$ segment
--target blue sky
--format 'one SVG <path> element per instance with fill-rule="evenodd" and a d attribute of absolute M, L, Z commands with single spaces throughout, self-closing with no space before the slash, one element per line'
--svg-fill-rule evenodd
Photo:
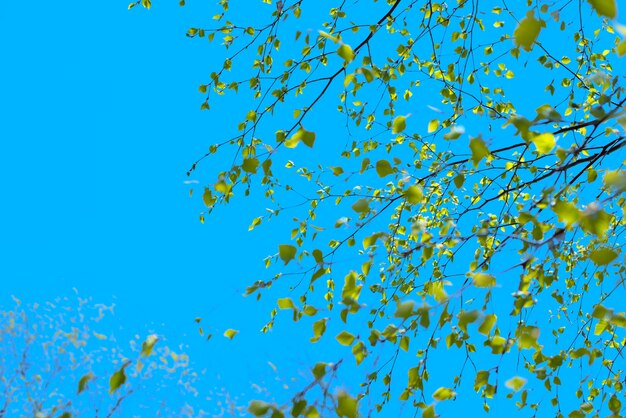
<path fill-rule="evenodd" d="M 246 231 L 253 216 L 242 206 L 233 205 L 200 223 L 197 216 L 204 209 L 199 196 L 189 197 L 186 173 L 194 159 L 202 155 L 220 132 L 233 127 L 237 116 L 214 118 L 199 110 L 202 99 L 196 87 L 207 80 L 209 67 L 216 64 L 198 44 L 184 35 L 203 7 L 181 8 L 174 2 L 162 2 L 150 10 L 127 10 L 128 2 L 118 1 L 101 3 L 71 1 L 59 3 L 3 3 L 0 18 L 1 52 L 4 61 L 0 79 L 0 176 L 5 200 L 0 208 L 2 293 L 0 307 L 11 308 L 13 294 L 27 304 L 75 294 L 116 306 L 112 332 L 119 341 L 154 332 L 165 337 L 169 346 L 185 345 L 197 370 L 208 370 L 203 389 L 219 392 L 223 386 L 233 396 L 253 396 L 252 382 L 275 389 L 270 396 L 279 396 L 283 381 L 300 378 L 317 359 L 299 351 L 296 336 L 308 341 L 310 328 L 276 329 L 275 339 L 259 338 L 259 330 L 269 318 L 270 299 L 265 303 L 241 297 L 247 285 L 264 273 L 262 258 L 277 251 L 270 231 L 251 234 Z M 201 316 L 204 331 L 215 335 L 208 343 L 198 332 L 195 318 Z M 228 327 L 241 332 L 232 342 L 221 336 Z M 215 400 L 200 405 L 208 411 L 218 407 Z M 268 361 L 279 367 L 275 373 Z"/>
<path fill-rule="evenodd" d="M 274 303 L 267 295 L 260 302 L 241 296 L 251 281 L 267 276 L 261 259 L 276 252 L 276 245 L 288 236 L 265 227 L 252 234 L 247 231 L 258 202 L 220 208 L 202 224 L 197 219 L 203 208 L 199 196 L 189 197 L 186 172 L 193 160 L 205 153 L 208 146 L 233 131 L 240 114 L 227 109 L 217 116 L 198 110 L 202 99 L 196 88 L 207 81 L 210 67 L 222 64 L 202 46 L 205 40 L 189 40 L 184 34 L 205 10 L 202 4 L 180 9 L 176 2 L 161 1 L 149 11 L 139 8 L 129 12 L 126 1 L 80 2 L 75 0 L 58 3 L 46 2 L 26 3 L 4 2 L 0 16 L 0 51 L 4 62 L 0 75 L 0 180 L 4 197 L 0 210 L 2 291 L 0 307 L 12 306 L 11 294 L 29 303 L 77 293 L 100 303 L 115 304 L 115 330 L 118 340 L 152 332 L 164 335 L 170 345 L 184 344 L 198 370 L 206 370 L 206 388 L 222 388 L 245 401 L 255 394 L 250 383 L 268 386 L 271 396 L 284 397 L 283 384 L 297 388 L 306 383 L 307 368 L 322 357 L 316 347 L 302 348 L 310 336 L 310 326 L 293 326 L 284 314 L 269 339 L 258 334 Z M 322 351 L 326 362 L 352 356 L 331 341 Z M 215 336 L 208 342 L 198 334 L 195 318 L 200 316 L 203 329 Z M 492 404 L 492 412 L 508 410 L 509 400 L 499 399 Z M 220 336 L 229 327 L 241 331 L 232 342 Z M 273 228 L 288 232 L 287 223 L 277 222 Z M 208 400 L 202 407 L 211 411 L 217 405 Z M 237 109 L 237 100 L 222 102 Z M 317 135 L 332 134 L 320 127 Z M 199 178 L 202 185 L 210 176 Z"/>

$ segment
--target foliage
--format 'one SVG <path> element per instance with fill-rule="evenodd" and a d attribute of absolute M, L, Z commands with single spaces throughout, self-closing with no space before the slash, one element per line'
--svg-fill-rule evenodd
<path fill-rule="evenodd" d="M 277 242 L 277 252 L 265 260 L 272 274 L 251 284 L 246 293 L 259 296 L 274 286 L 278 301 L 264 332 L 272 329 L 280 311 L 291 311 L 295 320 L 312 327 L 311 344 L 333 344 L 324 334 L 332 329 L 338 343 L 349 348 L 363 377 L 359 393 L 333 392 L 325 385 L 320 392 L 301 391 L 285 406 L 256 401 L 249 406 L 252 414 L 317 416 L 323 407 L 341 416 L 356 416 L 372 399 L 377 412 L 401 399 L 429 418 L 454 398 L 475 392 L 487 411 L 497 392 L 505 393 L 518 408 L 569 417 L 620 413 L 624 394 L 622 349 L 626 341 L 626 317 L 620 310 L 625 270 L 623 249 L 626 174 L 621 157 L 626 142 L 623 77 L 615 69 L 626 50 L 626 29 L 613 21 L 617 16 L 616 0 L 509 2 L 380 0 L 336 1 L 331 9 L 303 0 L 236 4 L 221 0 L 210 26 L 199 17 L 186 36 L 213 41 L 212 56 L 223 57 L 199 89 L 204 96 L 202 110 L 236 107 L 241 116 L 236 133 L 215 143 L 187 174 L 199 175 L 200 163 L 208 160 L 220 167 L 203 192 L 204 216 L 243 197 L 265 198 L 267 209 L 252 219 L 251 230 L 287 215 L 294 220 L 290 238 Z"/>
<path fill-rule="evenodd" d="M 127 408 L 147 407 L 151 413 L 175 414 L 179 416 L 200 416 L 186 405 L 176 406 L 172 394 L 176 391 L 195 392 L 191 384 L 195 378 L 188 366 L 188 359 L 185 355 L 157 345 L 157 335 L 150 335 L 142 342 L 131 340 L 128 349 L 121 347 L 116 341 L 106 320 L 114 308 L 93 303 L 89 300 L 80 298 L 75 302 L 64 297 L 42 305 L 23 306 L 18 299 L 13 309 L 0 311 L 0 417 L 21 416 L 69 418 L 75 416 L 118 416 Z M 100 329 L 108 329 L 107 334 L 99 333 Z"/>

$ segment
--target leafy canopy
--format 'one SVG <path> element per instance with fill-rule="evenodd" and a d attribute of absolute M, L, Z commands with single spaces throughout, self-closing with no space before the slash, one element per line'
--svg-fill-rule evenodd
<path fill-rule="evenodd" d="M 280 227 L 279 219 L 293 220 L 292 234 L 276 240 L 276 253 L 267 258 L 268 276 L 251 283 L 247 295 L 269 293 L 279 301 L 263 331 L 271 330 L 281 312 L 288 309 L 302 326 L 311 327 L 311 344 L 340 344 L 354 360 L 362 380 L 358 391 L 329 390 L 332 379 L 346 366 L 340 361 L 312 365 L 312 381 L 285 406 L 258 400 L 248 406 L 252 415 L 354 416 L 371 408 L 381 412 L 387 405 L 404 401 L 424 417 L 433 417 L 459 396 L 477 396 L 487 412 L 497 392 L 519 408 L 558 416 L 621 413 L 626 316 L 620 311 L 625 269 L 623 249 L 626 173 L 623 166 L 626 122 L 624 80 L 618 69 L 626 47 L 615 0 L 506 2 L 373 0 L 325 3 L 300 0 L 246 2 L 245 6 L 220 0 L 211 24 L 200 15 L 186 36 L 212 41 L 211 54 L 221 58 L 199 90 L 204 98 L 200 109 L 240 113 L 240 121 L 230 136 L 220 137 L 187 173 L 205 179 L 203 219 L 221 205 L 264 202 L 248 229 Z M 445 365 L 432 360 L 445 355 Z"/>

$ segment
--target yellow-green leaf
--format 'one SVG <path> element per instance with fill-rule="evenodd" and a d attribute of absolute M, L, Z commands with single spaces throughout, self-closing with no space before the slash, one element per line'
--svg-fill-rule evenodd
<path fill-rule="evenodd" d="M 527 379 L 517 376 L 515 376 L 505 382 L 505 386 L 517 392 L 518 391 L 522 389 L 526 384 L 527 383 Z"/>
<path fill-rule="evenodd" d="M 280 245 L 279 246 L 279 256 L 284 263 L 286 265 L 295 257 L 297 250 L 295 246 L 287 244 L 282 244 Z"/>
<path fill-rule="evenodd" d="M 264 415 L 267 413 L 271 406 L 270 404 L 263 401 L 258 400 L 254 400 L 252 401 L 251 401 L 248 407 L 248 412 L 249 412 L 253 415 L 259 417 Z"/>
<path fill-rule="evenodd" d="M 227 329 L 224 333 L 223 335 L 227 338 L 231 340 L 235 337 L 234 336 L 238 334 L 240 332 L 237 330 L 231 329 Z"/>
<path fill-rule="evenodd" d="M 472 160 L 475 167 L 477 167 L 480 161 L 490 153 L 484 140 L 479 136 L 478 137 L 472 138 L 469 146 L 471 150 L 472 154 Z"/>
<path fill-rule="evenodd" d="M 406 128 L 406 117 L 404 116 L 397 116 L 394 120 L 392 126 L 392 133 L 395 134 L 399 133 L 405 130 Z"/>
<path fill-rule="evenodd" d="M 422 188 L 414 185 L 415 186 L 410 186 L 405 192 L 405 197 L 407 201 L 411 204 L 417 204 L 421 202 L 422 202 L 423 198 L 424 197 Z"/>
<path fill-rule="evenodd" d="M 478 332 L 484 335 L 489 335 L 497 320 L 497 316 L 494 314 L 489 314 L 487 315 L 486 315 L 483 321 L 479 327 L 478 328 Z"/>
<path fill-rule="evenodd" d="M 610 19 L 614 19 L 617 15 L 617 6 L 615 0 L 587 0 L 591 5 L 598 15 L 607 17 Z"/>
<path fill-rule="evenodd" d="M 112 375 L 109 381 L 109 393 L 113 393 L 117 391 L 126 381 L 125 368 L 131 363 L 128 361 L 123 364 L 121 368 Z"/>
<path fill-rule="evenodd" d="M 356 201 L 351 207 L 355 212 L 360 213 L 368 212 L 369 210 L 369 203 L 366 198 L 361 198 Z"/>
<path fill-rule="evenodd" d="M 615 192 L 620 193 L 626 190 L 626 171 L 622 170 L 615 170 L 613 171 L 609 171 L 605 173 L 604 180 L 604 185 L 607 189 L 611 189 Z"/>
<path fill-rule="evenodd" d="M 396 306 L 396 310 L 394 315 L 397 319 L 398 318 L 406 319 L 414 314 L 414 310 L 415 302 L 411 300 L 404 302 L 398 302 Z"/>
<path fill-rule="evenodd" d="M 547 154 L 556 146 L 556 141 L 553 134 L 549 133 L 543 133 L 532 138 L 532 141 L 536 147 L 537 151 L 541 154 Z"/>
<path fill-rule="evenodd" d="M 439 126 L 440 122 L 438 119 L 434 119 L 430 121 L 428 125 L 428 133 L 431 133 L 437 130 Z"/>
<path fill-rule="evenodd" d="M 278 298 L 277 302 L 279 309 L 295 309 L 295 305 L 292 299 L 290 298 Z"/>
<path fill-rule="evenodd" d="M 521 47 L 526 51 L 530 51 L 538 37 L 542 27 L 545 27 L 545 22 L 534 17 L 534 11 L 530 10 L 514 31 L 513 35 L 516 46 Z"/>
<path fill-rule="evenodd" d="M 141 355 L 143 357 L 147 357 L 151 355 L 154 346 L 158 340 L 158 339 L 157 335 L 153 334 L 151 336 L 150 334 L 142 344 Z"/>
<path fill-rule="evenodd" d="M 355 56 L 354 52 L 350 46 L 346 44 L 341 44 L 337 50 L 337 54 L 344 60 L 346 64 L 351 62 L 354 60 Z"/>
<path fill-rule="evenodd" d="M 472 275 L 474 285 L 477 287 L 491 287 L 495 286 L 496 282 L 496 278 L 493 276 L 488 274 L 482 273 L 476 273 Z"/>
<path fill-rule="evenodd" d="M 605 247 L 602 247 L 594 249 L 589 256 L 592 261 L 597 265 L 608 265 L 618 257 L 618 253 L 611 248 Z"/>
<path fill-rule="evenodd" d="M 336 336 L 336 340 L 342 345 L 347 346 L 351 345 L 354 341 L 355 339 L 354 335 L 346 331 L 343 331 Z"/>
<path fill-rule="evenodd" d="M 432 397 L 437 400 L 440 401 L 448 400 L 454 398 L 456 394 L 452 389 L 444 387 L 440 387 L 433 393 Z"/>
<path fill-rule="evenodd" d="M 358 403 L 356 399 L 352 397 L 345 391 L 341 391 L 337 396 L 337 402 L 336 413 L 338 417 L 353 418 L 357 418 L 358 414 Z"/>
<path fill-rule="evenodd" d="M 89 373 L 81 377 L 78 384 L 78 389 L 77 393 L 79 394 L 83 392 L 87 387 L 88 383 L 96 378 L 94 374 L 90 371 Z"/>
<path fill-rule="evenodd" d="M 390 161 L 384 160 L 379 160 L 376 164 L 376 171 L 379 176 L 381 178 L 391 174 L 394 172 L 393 168 L 389 162 Z"/>
<path fill-rule="evenodd" d="M 245 158 L 241 167 L 245 172 L 255 174 L 257 171 L 259 164 L 260 164 L 258 159 L 256 158 Z"/>

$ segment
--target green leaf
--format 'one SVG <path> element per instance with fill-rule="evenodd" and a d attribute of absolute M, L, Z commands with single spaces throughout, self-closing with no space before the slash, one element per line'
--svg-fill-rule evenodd
<path fill-rule="evenodd" d="M 477 393 L 482 387 L 488 385 L 488 380 L 490 375 L 490 371 L 482 370 L 477 372 L 475 379 L 474 385 L 474 389 Z"/>
<path fill-rule="evenodd" d="M 465 177 L 463 174 L 459 173 L 458 175 L 454 177 L 454 183 L 457 188 L 461 188 L 463 185 L 465 181 Z"/>
<path fill-rule="evenodd" d="M 364 213 L 369 211 L 369 204 L 368 200 L 364 198 L 360 198 L 351 206 L 352 210 L 353 210 L 359 214 Z"/>
<path fill-rule="evenodd" d="M 243 160 L 242 168 L 243 170 L 248 173 L 256 174 L 258 168 L 260 164 L 258 159 L 256 158 L 247 158 Z"/>
<path fill-rule="evenodd" d="M 280 258 L 284 263 L 286 265 L 293 259 L 295 258 L 297 250 L 295 246 L 287 244 L 282 244 L 280 245 L 279 246 L 279 256 Z"/>
<path fill-rule="evenodd" d="M 406 128 L 406 117 L 404 116 L 398 116 L 394 119 L 392 127 L 392 133 L 395 134 L 399 133 L 405 130 Z"/>
<path fill-rule="evenodd" d="M 423 409 L 422 414 L 422 418 L 435 418 L 435 412 L 434 405 L 430 405 Z"/>
<path fill-rule="evenodd" d="M 346 391 L 341 391 L 337 396 L 337 405 L 336 410 L 337 416 L 341 417 L 352 418 L 357 418 L 358 404 L 357 400 L 349 395 Z"/>
<path fill-rule="evenodd" d="M 600 266 L 609 264 L 618 257 L 618 253 L 611 248 L 607 247 L 602 247 L 594 249 L 590 254 L 589 257 L 595 264 Z"/>
<path fill-rule="evenodd" d="M 248 412 L 257 417 L 265 415 L 269 410 L 271 406 L 271 404 L 258 400 L 254 400 L 249 403 L 248 410 Z"/>
<path fill-rule="evenodd" d="M 573 224 L 579 220 L 581 215 L 579 210 L 573 203 L 566 201 L 558 201 L 553 205 L 552 204 L 552 209 L 557 215 L 559 222 L 564 222 L 568 226 Z"/>
<path fill-rule="evenodd" d="M 618 44 L 617 49 L 616 51 L 619 57 L 621 57 L 625 55 L 626 53 L 626 40 L 624 41 L 622 41 Z"/>
<path fill-rule="evenodd" d="M 298 131 L 290 138 L 284 142 L 285 146 L 288 148 L 294 148 L 301 142 L 302 142 L 309 147 L 313 148 L 316 137 L 316 133 L 305 130 L 303 127 L 300 127 Z"/>
<path fill-rule="evenodd" d="M 354 52 L 350 46 L 346 44 L 341 44 L 337 50 L 337 54 L 345 61 L 345 65 L 353 61 L 355 57 L 355 53 Z"/>
<path fill-rule="evenodd" d="M 151 7 L 151 0 L 141 0 L 141 3 L 144 8 L 150 9 Z"/>
<path fill-rule="evenodd" d="M 486 144 L 482 138 L 480 136 L 472 138 L 469 146 L 471 150 L 472 154 L 471 158 L 473 162 L 474 167 L 478 167 L 479 162 L 485 157 L 490 154 L 489 150 L 486 145 Z"/>
<path fill-rule="evenodd" d="M 385 160 L 379 160 L 376 164 L 376 171 L 379 177 L 384 177 L 388 175 L 393 174 L 394 170 L 389 161 Z"/>
<path fill-rule="evenodd" d="M 422 188 L 418 186 L 411 186 L 405 191 L 404 195 L 407 201 L 411 204 L 417 204 L 422 202 L 424 197 L 423 194 Z"/>
<path fill-rule="evenodd" d="M 338 176 L 344 173 L 344 172 L 343 168 L 339 166 L 334 166 L 336 167 L 330 166 L 332 167 L 328 167 L 333 171 L 333 175 Z"/>
<path fill-rule="evenodd" d="M 314 378 L 317 380 L 321 379 L 326 373 L 326 370 L 327 364 L 322 362 L 318 362 L 313 368 L 312 371 Z"/>
<path fill-rule="evenodd" d="M 394 317 L 398 318 L 402 318 L 404 320 L 415 314 L 414 313 L 415 302 L 411 300 L 403 302 L 398 302 L 396 306 L 396 310 L 394 316 Z"/>
<path fill-rule="evenodd" d="M 109 393 L 112 394 L 118 390 L 126 381 L 125 368 L 131 363 L 128 361 L 123 364 L 121 368 L 112 375 L 109 381 Z"/>
<path fill-rule="evenodd" d="M 607 17 L 610 19 L 614 19 L 617 15 L 617 6 L 615 0 L 588 0 L 588 1 L 599 16 Z"/>
<path fill-rule="evenodd" d="M 246 118 L 246 120 L 251 122 L 255 122 L 257 118 L 257 114 L 256 111 L 252 110 L 251 110 L 247 113 Z"/>
<path fill-rule="evenodd" d="M 237 330 L 232 329 L 228 329 L 224 332 L 223 336 L 231 340 L 235 337 L 234 336 L 238 334 L 240 332 Z"/>
<path fill-rule="evenodd" d="M 432 397 L 437 400 L 439 401 L 443 401 L 448 400 L 453 398 L 457 395 L 456 394 L 452 389 L 444 387 L 440 387 L 433 393 Z"/>
<path fill-rule="evenodd" d="M 314 336 L 309 340 L 313 343 L 317 342 L 322 337 L 326 330 L 326 322 L 329 318 L 323 318 L 313 323 L 313 330 Z"/>
<path fill-rule="evenodd" d="M 526 384 L 527 383 L 527 379 L 517 376 L 515 376 L 505 382 L 505 386 L 517 392 L 518 391 L 522 389 Z"/>
<path fill-rule="evenodd" d="M 478 332 L 482 334 L 487 336 L 490 333 L 494 326 L 497 320 L 497 316 L 494 314 L 489 314 L 487 315 L 486 315 L 483 321 L 479 327 L 478 328 Z"/>
<path fill-rule="evenodd" d="M 622 405 L 620 400 L 619 400 L 615 394 L 613 394 L 609 400 L 608 405 L 609 409 L 615 414 L 619 414 L 621 410 Z"/>
<path fill-rule="evenodd" d="M 534 17 L 534 10 L 528 11 L 526 16 L 518 25 L 513 34 L 515 45 L 522 48 L 526 51 L 530 51 L 533 45 L 536 41 L 542 28 L 545 27 L 545 22 Z"/>
<path fill-rule="evenodd" d="M 536 136 L 532 138 L 532 141 L 536 147 L 537 151 L 542 155 L 550 153 L 555 146 L 556 145 L 556 141 L 553 134 L 549 133 L 545 133 Z"/>
<path fill-rule="evenodd" d="M 157 335 L 153 334 L 148 336 L 144 342 L 142 343 L 142 347 L 140 355 L 143 357 L 147 357 L 151 355 L 154 346 L 158 340 L 158 339 Z"/>
<path fill-rule="evenodd" d="M 294 303 L 292 299 L 290 298 L 278 298 L 277 302 L 279 309 L 294 309 L 296 308 Z"/>
<path fill-rule="evenodd" d="M 83 392 L 87 387 L 88 383 L 96 378 L 94 374 L 90 372 L 81 377 L 78 384 L 78 388 L 77 393 L 79 394 Z"/>
<path fill-rule="evenodd" d="M 336 339 L 341 345 L 348 346 L 352 345 L 355 339 L 354 335 L 346 331 L 343 331 L 337 335 Z"/>

